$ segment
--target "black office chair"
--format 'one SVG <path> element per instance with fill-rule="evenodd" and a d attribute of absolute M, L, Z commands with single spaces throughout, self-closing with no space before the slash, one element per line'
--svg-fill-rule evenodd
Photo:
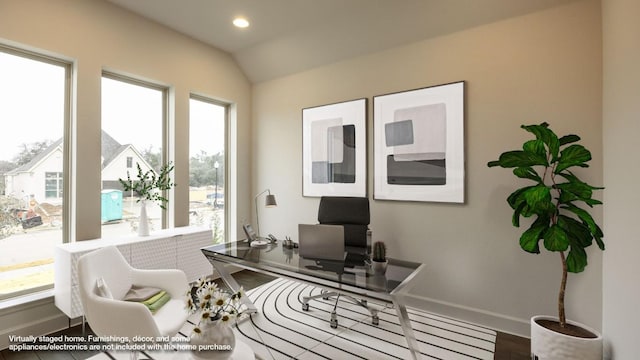
<path fill-rule="evenodd" d="M 371 246 L 371 232 L 368 226 L 370 222 L 370 214 L 368 198 L 358 197 L 333 197 L 325 196 L 321 198 L 318 211 L 318 221 L 320 224 L 335 225 L 342 225 L 344 228 L 344 235 L 345 247 L 348 251 L 348 255 L 345 261 L 344 267 L 363 266 L 368 258 Z M 371 313 L 373 325 L 379 325 L 378 309 L 369 307 L 366 300 L 360 300 L 344 294 L 322 290 L 321 294 L 305 297 L 303 297 L 302 309 L 308 312 L 310 300 L 321 298 L 327 300 L 331 297 L 336 297 L 334 308 L 331 314 L 330 326 L 337 329 L 338 323 L 336 310 L 340 296 L 344 296 L 354 303 L 367 309 Z"/>

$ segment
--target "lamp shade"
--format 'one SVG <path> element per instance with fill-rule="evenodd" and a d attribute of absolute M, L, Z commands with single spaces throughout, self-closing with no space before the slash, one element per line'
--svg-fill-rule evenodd
<path fill-rule="evenodd" d="M 268 207 L 276 207 L 277 205 L 275 195 L 271 194 L 268 194 L 265 199 L 265 206 Z"/>

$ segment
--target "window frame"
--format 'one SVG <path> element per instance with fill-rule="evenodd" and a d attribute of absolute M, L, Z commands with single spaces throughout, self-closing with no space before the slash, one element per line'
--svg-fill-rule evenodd
<path fill-rule="evenodd" d="M 73 147 L 72 145 L 75 140 L 72 129 L 72 118 L 73 98 L 72 93 L 76 90 L 73 86 L 73 80 L 75 76 L 76 65 L 73 60 L 59 56 L 43 50 L 22 47 L 12 44 L 11 45 L 0 41 L 0 52 L 19 57 L 52 65 L 61 67 L 64 71 L 63 125 L 63 154 L 62 187 L 62 215 L 61 238 L 62 243 L 67 243 L 75 241 L 73 229 L 74 224 L 72 204 L 74 200 L 74 196 L 72 189 L 74 185 L 73 176 L 74 170 L 73 166 L 74 162 Z M 13 292 L 9 294 L 0 296 L 0 302 L 10 300 L 47 290 L 51 290 L 55 287 L 53 281 L 51 284 L 43 285 Z"/>
<path fill-rule="evenodd" d="M 162 121 L 161 128 L 162 126 L 161 144 L 162 148 L 161 153 L 160 166 L 166 165 L 169 161 L 176 161 L 169 155 L 173 153 L 169 148 L 171 143 L 170 139 L 169 112 L 169 99 L 170 87 L 161 83 L 134 77 L 130 75 L 125 75 L 113 70 L 102 69 L 101 78 L 105 78 L 126 83 L 132 85 L 139 86 L 159 91 L 161 92 L 162 106 L 161 113 Z M 170 215 L 173 211 L 175 201 L 172 190 L 164 190 L 162 196 L 169 199 L 166 210 L 162 210 L 161 221 L 161 228 L 165 229 L 171 226 L 173 222 L 170 219 Z M 102 130 L 102 118 L 100 127 Z M 102 173 L 100 177 L 102 183 Z"/>
<path fill-rule="evenodd" d="M 194 100 L 203 102 L 223 107 L 224 111 L 224 161 L 225 171 L 223 175 L 225 187 L 225 190 L 223 200 L 225 205 L 224 208 L 224 230 L 223 235 L 226 243 L 227 242 L 231 241 L 230 235 L 232 219 L 231 218 L 231 211 L 232 205 L 229 200 L 233 185 L 230 181 L 230 175 L 232 171 L 232 166 L 230 163 L 230 134 L 231 104 L 208 96 L 195 93 L 189 93 L 189 101 Z"/>

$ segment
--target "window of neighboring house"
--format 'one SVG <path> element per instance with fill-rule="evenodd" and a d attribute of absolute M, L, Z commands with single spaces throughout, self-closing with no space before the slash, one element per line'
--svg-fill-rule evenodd
<path fill-rule="evenodd" d="M 68 218 L 64 217 L 66 202 L 63 182 L 67 168 L 64 143 L 69 116 L 71 65 L 51 57 L 0 45 L 0 121 L 3 125 L 0 135 L 0 300 L 53 287 L 53 262 L 55 246 L 66 241 Z"/>
<path fill-rule="evenodd" d="M 62 198 L 63 190 L 63 172 L 45 172 L 45 198 L 49 199 L 56 198 Z"/>
<path fill-rule="evenodd" d="M 103 237 L 130 235 L 137 232 L 141 207 L 138 194 L 130 192 L 122 192 L 123 187 L 118 179 L 126 180 L 129 173 L 131 180 L 136 181 L 138 164 L 144 172 L 150 170 L 158 172 L 166 159 L 164 152 L 164 130 L 166 122 L 167 90 L 161 86 L 109 73 L 103 73 L 101 85 L 102 95 L 102 142 L 101 146 L 103 159 L 102 172 L 101 216 Z M 165 222 L 165 211 L 156 204 L 147 202 L 146 207 L 151 231 L 162 229 Z"/>
<path fill-rule="evenodd" d="M 226 149 L 227 106 L 203 97 L 192 95 L 189 104 L 189 185 L 190 223 L 194 225 L 204 225 L 212 229 L 215 243 L 223 242 L 225 238 L 225 219 L 228 219 L 225 203 L 226 195 L 226 163 L 225 159 Z"/>

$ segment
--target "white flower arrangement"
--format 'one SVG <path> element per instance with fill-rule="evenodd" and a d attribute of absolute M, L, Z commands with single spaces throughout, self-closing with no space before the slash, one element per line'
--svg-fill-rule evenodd
<path fill-rule="evenodd" d="M 246 296 L 242 287 L 235 293 L 230 293 L 222 289 L 219 289 L 216 283 L 205 278 L 200 278 L 191 289 L 186 292 L 186 308 L 190 315 L 200 311 L 200 318 L 197 325 L 193 329 L 193 334 L 200 335 L 203 331 L 203 325 L 220 320 L 222 324 L 227 324 L 241 315 L 246 306 L 241 303 L 241 299 Z"/>

